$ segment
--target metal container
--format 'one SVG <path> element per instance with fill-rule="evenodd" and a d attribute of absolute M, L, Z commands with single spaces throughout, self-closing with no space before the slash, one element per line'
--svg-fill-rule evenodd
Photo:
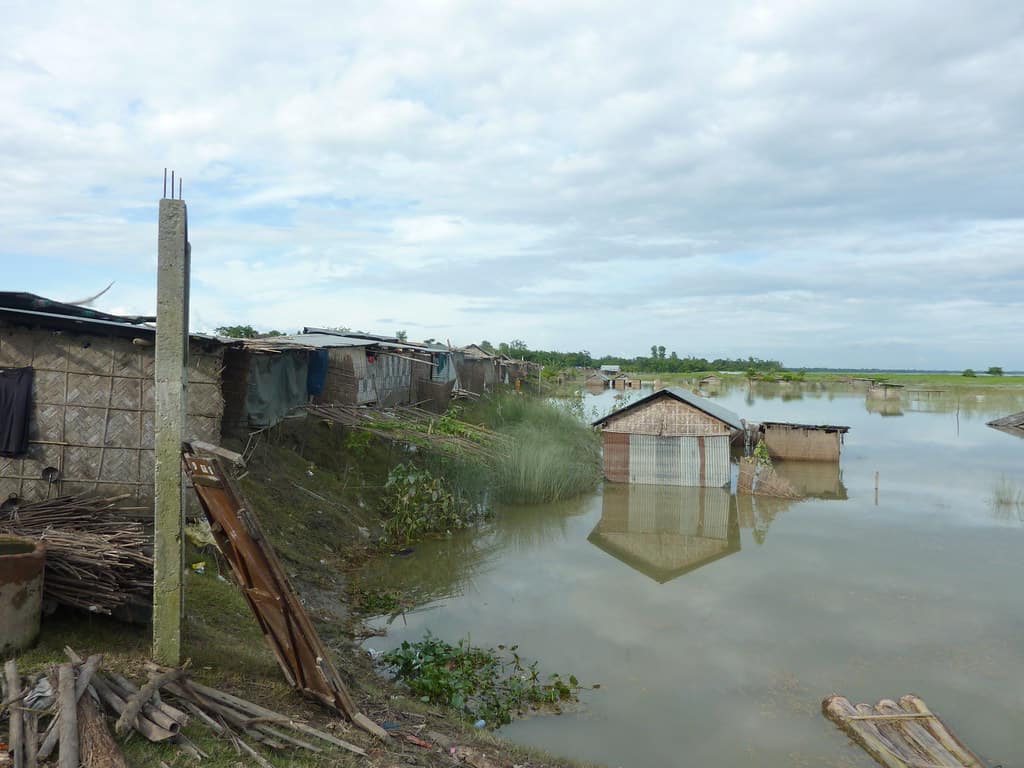
<path fill-rule="evenodd" d="M 39 633 L 42 602 L 45 559 L 45 549 L 42 543 L 28 538 L 0 535 L 0 657 L 30 647 L 35 641 Z"/>

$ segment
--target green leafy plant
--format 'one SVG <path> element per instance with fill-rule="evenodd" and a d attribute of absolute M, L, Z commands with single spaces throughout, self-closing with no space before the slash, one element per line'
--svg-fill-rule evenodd
<path fill-rule="evenodd" d="M 392 543 L 408 543 L 428 533 L 442 533 L 461 528 L 468 524 L 470 513 L 469 505 L 454 495 L 442 478 L 436 477 L 428 470 L 408 464 L 399 464 L 390 471 L 385 485 L 383 503 L 387 517 L 384 524 L 385 539 Z"/>
<path fill-rule="evenodd" d="M 972 378 L 977 376 L 976 372 L 972 369 L 968 368 L 962 372 L 962 376 L 967 377 L 972 377 Z"/>
<path fill-rule="evenodd" d="M 765 443 L 763 440 L 759 440 L 754 448 L 753 455 L 756 461 L 759 465 L 771 467 L 772 465 L 772 459 Z"/>
<path fill-rule="evenodd" d="M 428 632 L 422 640 L 415 642 L 404 641 L 400 647 L 383 655 L 381 661 L 390 668 L 396 680 L 403 682 L 422 702 L 445 705 L 457 709 L 469 720 L 483 719 L 491 728 L 509 723 L 514 715 L 521 714 L 530 708 L 545 708 L 560 711 L 560 704 L 575 700 L 581 687 L 576 677 L 553 674 L 542 680 L 535 661 L 526 665 L 519 655 L 517 646 L 498 646 L 498 650 L 475 647 L 466 640 L 459 640 L 457 645 L 449 644 Z"/>

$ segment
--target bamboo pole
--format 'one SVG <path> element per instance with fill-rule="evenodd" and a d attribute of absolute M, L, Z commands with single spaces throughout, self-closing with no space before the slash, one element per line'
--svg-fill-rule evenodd
<path fill-rule="evenodd" d="M 23 746 L 24 754 L 24 762 L 25 768 L 37 768 L 38 762 L 38 713 L 33 710 L 29 710 L 24 713 L 24 742 Z"/>
<path fill-rule="evenodd" d="M 24 768 L 24 750 L 23 746 L 24 736 L 22 711 L 19 706 L 10 706 L 8 745 L 14 768 Z M 11 659 L 5 663 L 4 668 L 8 700 L 17 701 L 21 696 L 21 683 L 15 659 Z"/>
<path fill-rule="evenodd" d="M 181 677 L 186 671 L 182 668 L 173 668 L 153 678 L 137 692 L 132 694 L 126 703 L 126 708 L 121 714 L 115 726 L 115 731 L 122 736 L 131 728 L 132 721 L 138 716 L 144 705 L 148 704 L 149 702 L 162 686 Z"/>
<path fill-rule="evenodd" d="M 74 669 L 71 663 L 64 663 L 59 666 L 58 679 L 58 699 L 61 715 L 58 727 L 60 744 L 59 753 L 59 768 L 80 768 L 80 758 L 78 732 L 77 709 L 75 698 L 75 680 Z"/>
<path fill-rule="evenodd" d="M 904 709 L 925 714 L 932 715 L 932 719 L 928 720 L 926 727 L 946 749 L 961 761 L 962 765 L 968 768 L 983 768 L 983 762 L 950 731 L 946 727 L 942 721 L 932 713 L 923 700 L 912 694 L 908 694 L 900 698 L 900 704 Z"/>

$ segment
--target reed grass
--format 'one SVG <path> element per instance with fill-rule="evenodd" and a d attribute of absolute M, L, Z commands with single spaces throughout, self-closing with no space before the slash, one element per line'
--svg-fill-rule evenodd
<path fill-rule="evenodd" d="M 520 503 L 550 502 L 573 497 L 592 489 L 600 478 L 599 438 L 595 432 L 572 414 L 546 400 L 522 395 L 507 394 L 494 397 L 478 403 L 472 416 L 508 439 L 501 442 L 500 454 L 492 466 L 494 495 L 501 501 Z"/>
<path fill-rule="evenodd" d="M 992 507 L 998 517 L 1008 517 L 1015 515 L 1024 521 L 1024 489 L 1003 475 L 994 485 L 991 500 Z"/>

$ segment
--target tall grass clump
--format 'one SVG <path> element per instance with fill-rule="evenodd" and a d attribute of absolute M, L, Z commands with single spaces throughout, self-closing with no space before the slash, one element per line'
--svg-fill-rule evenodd
<path fill-rule="evenodd" d="M 995 484 L 991 500 L 992 507 L 998 517 L 1008 518 L 1014 515 L 1024 522 L 1024 490 L 1003 475 Z"/>
<path fill-rule="evenodd" d="M 555 501 L 572 497 L 593 489 L 600 477 L 599 438 L 593 430 L 569 412 L 544 399 L 523 395 L 506 394 L 487 399 L 475 405 L 473 416 L 494 430 L 502 437 L 493 469 L 493 488 L 495 496 L 502 501 L 518 503 L 535 503 Z"/>

